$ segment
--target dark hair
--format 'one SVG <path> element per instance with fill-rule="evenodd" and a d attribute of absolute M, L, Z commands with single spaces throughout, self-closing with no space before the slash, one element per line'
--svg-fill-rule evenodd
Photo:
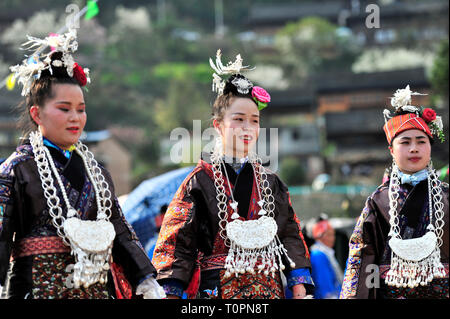
<path fill-rule="evenodd" d="M 79 85 L 75 78 L 69 76 L 65 67 L 58 67 L 52 66 L 52 72 L 47 69 L 42 72 L 40 78 L 34 81 L 31 86 L 30 91 L 22 102 L 17 107 L 17 108 L 21 115 L 19 121 L 19 125 L 22 130 L 22 137 L 26 138 L 30 132 L 36 129 L 37 125 L 31 117 L 30 113 L 30 109 L 33 105 L 37 105 L 41 107 L 44 107 L 46 101 L 54 96 L 53 86 L 57 84 L 66 84 Z M 51 56 L 51 62 L 55 60 L 61 60 L 62 56 L 62 52 L 54 52 Z"/>
<path fill-rule="evenodd" d="M 400 108 L 398 109 L 396 109 L 394 113 L 394 116 L 404 115 L 407 114 L 411 114 L 409 113 L 415 114 L 415 112 L 405 111 Z"/>
<path fill-rule="evenodd" d="M 229 77 L 226 82 L 222 95 L 218 96 L 214 102 L 213 107 L 212 115 L 214 119 L 221 121 L 223 118 L 225 112 L 232 103 L 235 97 L 248 98 L 257 104 L 253 99 L 251 93 L 251 87 L 248 93 L 242 93 L 238 92 L 237 87 L 231 82 L 235 79 L 243 79 L 248 80 L 246 77 L 240 74 L 234 74 Z"/>

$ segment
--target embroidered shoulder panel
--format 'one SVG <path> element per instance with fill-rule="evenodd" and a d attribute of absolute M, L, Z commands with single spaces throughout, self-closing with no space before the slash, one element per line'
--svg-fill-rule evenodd
<path fill-rule="evenodd" d="M 14 167 L 19 163 L 27 160 L 33 158 L 33 154 L 32 149 L 30 145 L 22 145 L 17 148 L 15 152 L 10 155 L 0 166 L 0 177 L 5 177 L 10 175 Z"/>
<path fill-rule="evenodd" d="M 6 208 L 6 204 L 11 204 L 12 200 L 12 192 L 14 177 L 13 169 L 17 164 L 30 159 L 33 158 L 32 150 L 30 145 L 22 145 L 17 148 L 15 152 L 10 155 L 0 166 L 0 216 L 3 216 L 3 213 Z"/>
<path fill-rule="evenodd" d="M 340 296 L 340 299 L 347 299 L 355 297 L 357 291 L 360 274 L 361 266 L 361 251 L 364 246 L 363 237 L 363 225 L 365 221 L 371 212 L 370 203 L 371 197 L 369 197 L 366 202 L 365 206 L 357 222 L 353 232 L 350 238 L 349 247 L 349 255 Z M 375 192 L 379 191 L 377 189 Z"/>
<path fill-rule="evenodd" d="M 193 176 L 203 168 L 197 166 L 186 178 L 180 186 L 166 211 L 163 222 L 154 251 L 152 262 L 157 271 L 170 268 L 175 260 L 175 249 L 177 242 L 179 232 L 192 217 L 192 211 L 193 203 L 187 196 L 187 185 Z"/>

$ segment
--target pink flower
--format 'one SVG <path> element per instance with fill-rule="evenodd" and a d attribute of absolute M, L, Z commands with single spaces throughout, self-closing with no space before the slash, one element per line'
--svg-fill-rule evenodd
<path fill-rule="evenodd" d="M 50 39 L 49 42 L 50 44 L 54 44 L 54 46 L 50 46 L 52 52 L 53 51 L 56 49 L 56 45 L 58 44 L 58 39 L 59 35 L 55 33 L 50 33 L 48 38 L 53 37 L 57 39 Z"/>
<path fill-rule="evenodd" d="M 263 103 L 267 103 L 270 102 L 271 98 L 269 94 L 266 90 L 261 87 L 257 86 L 254 86 L 252 90 L 252 97 L 256 98 L 259 101 Z"/>

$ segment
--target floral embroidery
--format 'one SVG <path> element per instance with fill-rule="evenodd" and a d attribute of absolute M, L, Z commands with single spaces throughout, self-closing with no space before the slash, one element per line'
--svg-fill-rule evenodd
<path fill-rule="evenodd" d="M 345 299 L 350 298 L 355 296 L 357 288 L 360 273 L 361 263 L 361 251 L 364 245 L 363 240 L 362 234 L 363 228 L 363 224 L 370 212 L 369 203 L 369 198 L 358 220 L 353 233 L 351 236 L 349 246 L 349 256 L 347 262 L 347 267 L 345 273 L 342 287 L 340 297 L 340 299 Z"/>
<path fill-rule="evenodd" d="M 233 276 L 226 278 L 224 276 L 224 270 L 220 271 L 221 285 L 221 294 L 223 299 L 284 299 L 284 294 L 283 287 L 279 273 L 276 273 L 275 278 L 268 274 L 267 276 L 262 273 L 250 274 L 248 273 L 242 274 L 238 277 Z"/>
<path fill-rule="evenodd" d="M 87 288 L 88 289 L 82 288 L 77 289 L 73 288 L 68 288 L 66 285 L 66 279 L 69 274 L 66 270 L 67 265 L 74 263 L 73 257 L 68 253 L 63 253 L 59 254 L 45 254 L 35 255 L 33 259 L 32 280 L 33 283 L 32 294 L 33 299 L 107 299 L 109 296 L 107 291 L 106 284 L 97 283 Z"/>
<path fill-rule="evenodd" d="M 311 276 L 294 276 L 296 277 L 289 278 L 287 282 L 287 286 L 290 287 L 292 287 L 299 284 L 305 284 L 314 285 L 313 281 Z"/>

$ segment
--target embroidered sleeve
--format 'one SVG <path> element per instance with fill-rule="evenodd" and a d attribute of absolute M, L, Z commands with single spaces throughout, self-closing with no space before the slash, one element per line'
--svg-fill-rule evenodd
<path fill-rule="evenodd" d="M 152 261 L 158 272 L 157 280 L 168 279 L 177 279 L 187 286 L 190 281 L 194 269 L 197 256 L 196 230 L 195 215 L 195 207 L 194 200 L 190 193 L 192 177 L 201 168 L 197 167 L 189 174 L 180 186 L 168 207 L 165 215 L 154 251 Z"/>
<path fill-rule="evenodd" d="M 175 253 L 176 248 L 185 246 L 189 241 L 189 234 L 183 231 L 187 224 L 192 218 L 192 209 L 193 203 L 176 199 L 174 199 L 169 206 L 164 217 L 164 219 L 154 251 L 152 260 L 159 274 L 164 271 L 173 268 L 174 264 L 176 260 Z M 187 262 L 191 259 L 189 256 L 184 256 L 183 261 Z M 188 255 L 191 249 L 186 247 Z M 196 258 L 192 258 L 192 265 Z M 180 236 L 181 231 L 184 235 Z M 189 257 L 186 260 L 185 257 Z"/>
<path fill-rule="evenodd" d="M 151 262 L 131 225 L 127 221 L 123 213 L 114 191 L 114 187 L 111 176 L 106 169 L 102 169 L 102 172 L 107 182 L 110 189 L 112 200 L 112 213 L 110 221 L 114 226 L 116 232 L 116 236 L 114 240 L 113 252 L 113 261 L 118 263 L 124 267 L 125 273 L 131 284 L 135 287 L 142 281 L 142 279 L 152 274 L 156 274 L 156 271 Z"/>
<path fill-rule="evenodd" d="M 179 297 L 182 298 L 184 293 L 183 287 L 183 283 L 180 281 L 176 279 L 168 279 L 160 281 L 163 288 L 166 295 L 174 295 Z"/>
<path fill-rule="evenodd" d="M 145 253 L 145 250 L 140 241 L 133 228 L 126 219 L 119 202 L 115 194 L 114 185 L 111 176 L 107 170 L 102 167 L 102 172 L 104 175 L 109 186 L 112 199 L 112 212 L 111 221 L 114 225 L 116 230 L 116 238 L 126 237 L 126 240 L 130 240 L 132 243 L 138 247 Z"/>
<path fill-rule="evenodd" d="M 295 211 L 294 211 L 290 196 L 287 186 L 277 177 L 274 187 L 275 206 L 276 206 L 279 212 L 277 219 L 277 223 L 281 223 L 283 228 L 281 231 L 280 239 L 288 252 L 288 256 L 295 262 L 295 268 L 311 268 L 309 251 L 304 238 L 301 228 L 301 223 Z"/>
<path fill-rule="evenodd" d="M 9 265 L 9 261 L 11 252 L 13 236 L 14 232 L 12 220 L 12 216 L 14 207 L 14 183 L 13 164 L 9 159 L 0 165 L 0 285 L 4 285 L 4 283 Z"/>
<path fill-rule="evenodd" d="M 115 196 L 114 201 L 114 205 L 117 210 L 118 214 L 120 217 L 120 221 L 126 228 L 130 236 L 130 239 L 141 249 L 145 252 L 145 250 L 135 232 L 133 228 L 128 222 L 125 217 L 119 203 L 117 198 Z"/>
<path fill-rule="evenodd" d="M 353 232 L 350 238 L 349 245 L 349 254 L 348 258 L 342 287 L 339 299 L 350 299 L 355 297 L 356 295 L 359 282 L 362 262 L 361 258 L 362 250 L 364 246 L 363 237 L 363 225 L 365 221 L 371 212 L 372 209 L 370 203 L 371 198 L 369 197 L 366 202 L 365 206 L 357 222 Z"/>
<path fill-rule="evenodd" d="M 306 284 L 314 286 L 314 282 L 313 282 L 309 268 L 298 268 L 300 269 L 295 269 L 289 272 L 286 277 L 287 280 L 287 284 L 288 288 L 292 288 L 294 286 L 298 284 Z"/>
<path fill-rule="evenodd" d="M 0 173 L 0 234 L 2 233 L 3 227 L 3 219 L 8 217 L 7 216 L 6 214 L 7 206 L 12 206 L 13 202 L 12 196 L 13 181 L 12 177 L 8 176 L 6 176 Z M 2 237 L 1 235 L 0 238 Z"/>

